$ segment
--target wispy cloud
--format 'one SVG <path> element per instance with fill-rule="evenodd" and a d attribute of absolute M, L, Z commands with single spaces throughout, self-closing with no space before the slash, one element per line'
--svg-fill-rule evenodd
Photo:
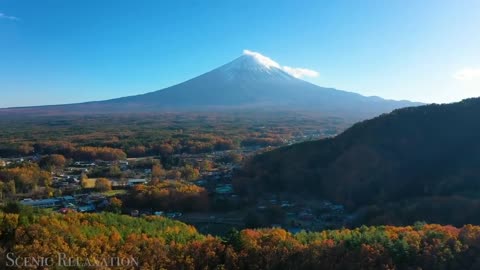
<path fill-rule="evenodd" d="M 280 69 L 293 76 L 297 78 L 312 77 L 318 77 L 319 73 L 316 71 L 310 69 L 304 68 L 297 68 L 286 66 L 282 66 L 277 62 L 266 56 L 260 53 L 248 50 L 244 50 L 243 53 L 246 55 L 250 55 L 255 57 L 259 62 L 268 67 L 272 67 Z"/>
<path fill-rule="evenodd" d="M 283 70 L 288 73 L 297 78 L 308 77 L 318 77 L 319 75 L 320 74 L 316 71 L 310 69 L 304 68 L 294 68 L 287 66 L 283 66 Z"/>
<path fill-rule="evenodd" d="M 20 19 L 18 18 L 17 17 L 8 15 L 1 12 L 0 13 L 0 19 L 12 20 L 17 21 Z"/>
<path fill-rule="evenodd" d="M 282 68 L 281 67 L 278 62 L 276 62 L 270 58 L 259 53 L 248 50 L 245 49 L 243 52 L 246 55 L 250 55 L 255 57 L 259 62 L 268 67 Z"/>
<path fill-rule="evenodd" d="M 465 81 L 477 79 L 480 79 L 480 68 L 464 68 L 460 70 L 459 70 L 453 74 L 453 78 L 457 79 L 458 80 Z"/>

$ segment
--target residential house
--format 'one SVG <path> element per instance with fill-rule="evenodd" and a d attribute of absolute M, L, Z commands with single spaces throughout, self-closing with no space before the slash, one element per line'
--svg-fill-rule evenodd
<path fill-rule="evenodd" d="M 147 183 L 147 180 L 145 179 L 129 179 L 127 183 L 128 188 L 129 187 L 132 187 L 138 185 L 143 184 L 143 185 Z"/>

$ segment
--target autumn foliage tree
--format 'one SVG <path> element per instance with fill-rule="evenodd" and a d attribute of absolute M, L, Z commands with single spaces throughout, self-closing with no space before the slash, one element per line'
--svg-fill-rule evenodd
<path fill-rule="evenodd" d="M 33 163 L 29 164 L 24 164 L 20 166 L 11 168 L 6 168 L 0 169 L 0 179 L 7 184 L 6 188 L 13 191 L 14 190 L 19 193 L 27 193 L 31 192 L 38 187 L 46 187 L 50 186 L 52 181 L 52 177 L 50 173 L 41 169 L 37 164 Z M 14 189 L 10 184 L 8 183 L 14 183 Z"/>
<path fill-rule="evenodd" d="M 62 169 L 66 164 L 67 162 L 66 158 L 62 155 L 58 154 L 51 154 L 53 155 L 48 155 L 41 158 L 39 162 L 39 166 L 44 169 L 46 170 L 53 171 L 58 169 Z"/>
<path fill-rule="evenodd" d="M 192 165 L 186 164 L 181 170 L 182 178 L 188 181 L 190 181 L 194 180 L 198 178 L 200 174 L 199 169 L 192 166 Z"/>
<path fill-rule="evenodd" d="M 111 197 L 109 201 L 109 205 L 108 210 L 115 213 L 121 213 L 122 206 L 123 204 L 122 200 L 116 197 Z"/>
<path fill-rule="evenodd" d="M 138 185 L 133 188 L 127 198 L 127 205 L 134 208 L 152 208 L 158 210 L 197 211 L 199 211 L 208 209 L 208 196 L 207 191 L 203 188 L 184 181 L 170 181 L 157 182 L 150 185 Z"/>
<path fill-rule="evenodd" d="M 106 178 L 97 178 L 95 182 L 95 188 L 96 190 L 101 192 L 110 191 L 112 188 L 112 184 L 110 180 Z"/>
<path fill-rule="evenodd" d="M 158 162 L 152 166 L 152 181 L 157 181 L 162 180 L 164 179 L 166 175 L 166 171 L 163 169 L 162 165 Z"/>

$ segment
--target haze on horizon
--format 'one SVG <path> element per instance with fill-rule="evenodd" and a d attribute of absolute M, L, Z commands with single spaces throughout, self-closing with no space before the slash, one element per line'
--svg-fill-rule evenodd
<path fill-rule="evenodd" d="M 244 1 L 236 3 L 185 1 L 181 3 L 161 3 L 156 1 L 134 2 L 95 1 L 69 2 L 56 0 L 46 2 L 0 1 L 0 107 L 60 104 L 107 99 L 150 92 L 182 82 L 209 71 L 238 57 L 245 50 L 258 52 L 292 75 L 318 85 L 356 92 L 368 96 L 374 95 L 390 99 L 445 103 L 480 95 L 480 37 L 478 33 L 480 2 L 476 1 L 362 1 L 299 1 L 295 3 L 288 1 Z"/>

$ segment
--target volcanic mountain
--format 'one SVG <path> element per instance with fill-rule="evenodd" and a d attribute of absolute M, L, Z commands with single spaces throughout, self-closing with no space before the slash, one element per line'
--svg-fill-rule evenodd
<path fill-rule="evenodd" d="M 358 118 L 365 118 L 387 112 L 397 108 L 411 106 L 420 104 L 404 101 L 395 101 L 382 99 L 378 97 L 367 97 L 354 93 L 318 86 L 297 78 L 284 71 L 277 63 L 259 54 L 245 54 L 225 65 L 192 79 L 164 89 L 140 95 L 124 97 L 110 100 L 61 105 L 0 109 L 4 113 L 46 113 L 50 114 L 61 113 L 108 113 L 121 112 L 125 113 L 138 112 L 173 111 L 207 111 L 230 110 L 296 110 L 320 112 L 325 114 Z"/>

